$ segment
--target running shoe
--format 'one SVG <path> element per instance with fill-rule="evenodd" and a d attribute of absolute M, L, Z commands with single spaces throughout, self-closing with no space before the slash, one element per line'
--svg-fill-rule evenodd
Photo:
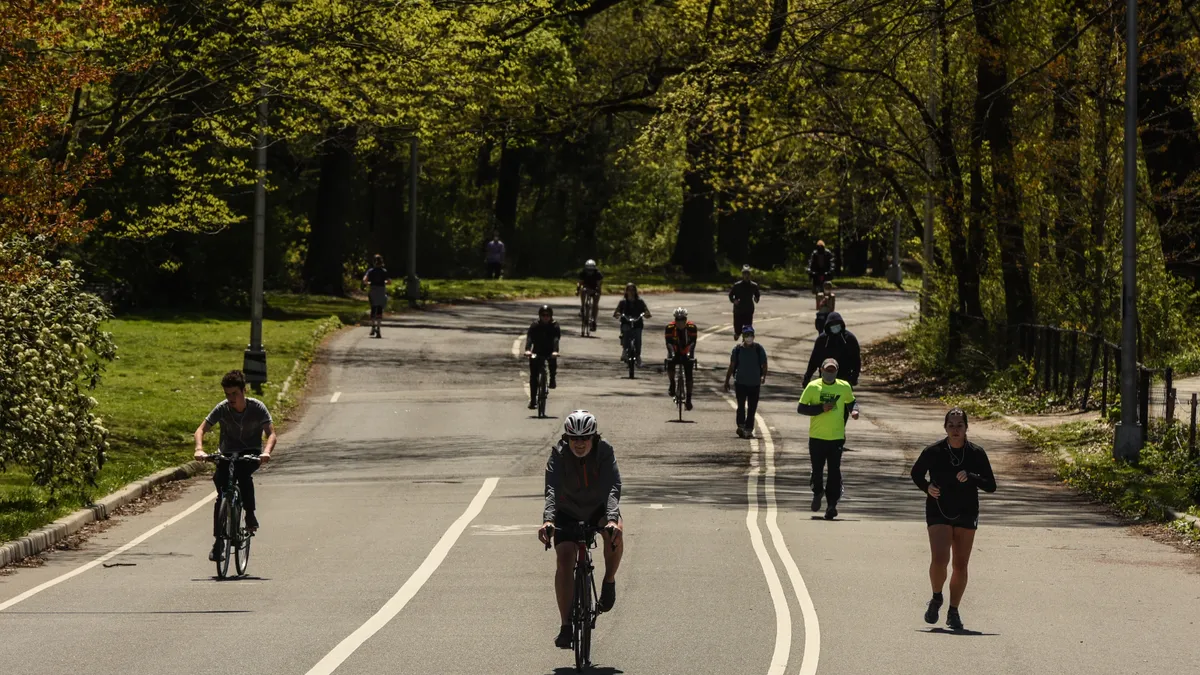
<path fill-rule="evenodd" d="M 940 608 L 942 605 L 942 599 L 934 598 L 928 602 L 926 611 L 924 615 L 925 622 L 929 624 L 936 624 L 938 620 Z"/>
<path fill-rule="evenodd" d="M 813 499 L 811 505 L 811 511 L 816 512 L 820 511 L 821 507 L 821 503 L 823 496 L 823 492 L 818 492 L 814 494 Z"/>
<path fill-rule="evenodd" d="M 951 606 L 948 611 L 946 623 L 947 627 L 953 631 L 960 631 L 965 630 L 957 608 Z"/>

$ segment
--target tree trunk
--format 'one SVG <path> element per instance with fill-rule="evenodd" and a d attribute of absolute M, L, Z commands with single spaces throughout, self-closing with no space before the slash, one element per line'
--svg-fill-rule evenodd
<path fill-rule="evenodd" d="M 940 199 L 949 232 L 951 261 L 956 272 L 959 311 L 970 316 L 980 316 L 982 312 L 980 289 L 980 269 L 982 265 L 982 247 L 968 245 L 967 226 L 964 212 L 965 196 L 961 167 L 954 145 L 952 83 L 948 26 L 946 22 L 944 0 L 937 0 L 937 24 L 941 48 L 941 61 L 939 127 L 930 131 L 935 135 L 941 184 Z"/>
<path fill-rule="evenodd" d="M 678 265 L 688 274 L 701 275 L 712 274 L 716 269 L 714 246 L 714 204 L 712 191 L 707 179 L 706 159 L 704 148 L 711 134 L 710 130 L 706 129 L 689 133 L 686 146 L 687 160 L 683 183 L 684 190 L 683 204 L 672 262 Z M 693 130 L 696 125 L 690 125 Z"/>
<path fill-rule="evenodd" d="M 1042 265 L 1056 262 L 1072 272 L 1071 290 L 1079 289 L 1084 282 L 1086 271 L 1085 243 L 1079 216 L 1082 181 L 1078 84 L 1078 61 L 1076 41 L 1071 41 L 1062 54 L 1063 63 L 1062 74 L 1055 79 L 1053 92 L 1052 135 L 1055 144 L 1050 175 L 1050 187 L 1057 203 L 1054 221 L 1053 239 L 1055 243 L 1052 258 L 1048 249 L 1048 236 L 1042 239 Z M 1077 0 L 1068 9 L 1065 19 L 1056 31 L 1055 44 L 1064 44 L 1071 40 L 1077 30 L 1076 19 L 1085 11 L 1084 0 Z"/>
<path fill-rule="evenodd" d="M 1033 322 L 1034 309 L 1024 230 L 1019 211 L 1019 198 L 1013 152 L 1013 100 L 1010 89 L 1004 89 L 1008 81 L 1007 64 L 1007 47 L 1000 31 L 998 5 L 990 0 L 974 0 L 976 28 L 984 43 L 977 64 L 976 118 L 990 147 L 995 217 L 1000 251 L 1007 320 L 1010 325 Z M 975 202 L 975 181 L 973 177 L 972 202 Z"/>
<path fill-rule="evenodd" d="M 1153 208 L 1159 225 L 1163 251 L 1169 269 L 1200 281 L 1200 246 L 1197 235 L 1200 223 L 1200 137 L 1190 105 L 1192 88 L 1183 50 L 1186 27 L 1194 15 L 1194 9 L 1185 8 L 1186 17 L 1172 16 L 1169 0 L 1144 0 L 1141 13 L 1148 25 L 1140 40 L 1145 47 L 1138 74 L 1138 125 L 1153 201 Z"/>
<path fill-rule="evenodd" d="M 315 216 L 308 239 L 308 251 L 305 262 L 304 275 L 309 293 L 344 296 L 343 241 L 346 236 L 347 215 L 352 209 L 352 194 L 355 160 L 352 150 L 356 139 L 356 127 L 329 128 L 322 144 Z"/>
<path fill-rule="evenodd" d="M 495 219 L 503 237 L 515 232 L 521 182 L 521 173 L 525 152 L 524 148 L 514 147 L 511 141 L 506 140 L 502 145 L 499 165 L 498 180 L 494 209 Z"/>
<path fill-rule="evenodd" d="M 1104 306 L 1105 294 L 1106 244 L 1107 215 L 1110 199 L 1110 148 L 1111 140 L 1110 113 L 1111 79 L 1108 66 L 1113 46 L 1114 31 L 1105 31 L 1101 40 L 1102 47 L 1096 48 L 1095 65 L 1100 77 L 1095 98 L 1097 121 L 1093 147 L 1096 164 L 1095 175 L 1093 179 L 1090 214 L 1092 243 L 1092 274 L 1090 282 L 1092 293 L 1092 313 L 1090 331 L 1099 335 L 1105 335 Z"/>

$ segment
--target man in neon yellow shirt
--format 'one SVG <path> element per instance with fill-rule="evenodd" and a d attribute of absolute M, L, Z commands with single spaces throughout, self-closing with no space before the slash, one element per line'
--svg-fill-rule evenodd
<path fill-rule="evenodd" d="M 820 510 L 822 496 L 826 494 L 823 484 L 824 466 L 828 463 L 829 471 L 827 508 L 824 518 L 832 521 L 837 515 L 836 504 L 842 493 L 842 481 L 840 465 L 845 439 L 845 426 L 848 418 L 858 419 L 859 409 L 850 384 L 837 378 L 838 362 L 832 358 L 828 358 L 821 365 L 821 378 L 811 381 L 803 391 L 798 407 L 798 413 L 810 416 L 809 445 L 812 468 L 811 484 L 814 494 L 811 510 L 815 512 Z"/>

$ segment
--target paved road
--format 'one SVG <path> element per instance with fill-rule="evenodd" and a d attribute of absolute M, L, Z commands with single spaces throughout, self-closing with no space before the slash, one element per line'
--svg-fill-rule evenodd
<path fill-rule="evenodd" d="M 628 540 L 615 611 L 600 618 L 594 649 L 599 672 L 656 675 L 826 673 L 1193 673 L 1200 657 L 1195 621 L 1200 589 L 1196 560 L 1127 530 L 1032 471 L 1007 431 L 976 423 L 971 436 L 990 450 L 1001 491 L 986 498 L 963 615 L 971 635 L 932 632 L 922 621 L 928 563 L 921 496 L 906 477 L 918 449 L 939 437 L 941 410 L 862 387 L 863 420 L 853 422 L 846 461 L 847 498 L 835 523 L 813 518 L 807 507 L 806 420 L 795 413 L 799 377 L 812 341 L 810 299 L 805 295 L 767 295 L 755 324 L 775 366 L 760 412 L 768 432 L 755 442 L 736 438 L 729 401 L 716 392 L 723 372 L 698 373 L 696 408 L 677 424 L 664 377 L 648 367 L 635 382 L 623 378 L 613 322 L 605 322 L 595 339 L 565 338 L 559 386 L 550 396 L 551 419 L 537 420 L 525 408 L 525 368 L 514 356 L 516 341 L 534 315 L 534 303 L 479 305 L 396 317 L 376 341 L 361 327 L 338 335 L 327 352 L 302 417 L 281 440 L 277 463 L 258 476 L 263 531 L 256 539 L 250 579 L 216 583 L 207 559 L 211 486 L 198 480 L 177 499 L 116 523 L 80 550 L 56 553 L 47 565 L 0 578 L 0 672 L 28 675 L 178 673 L 378 674 L 382 673 L 539 674 L 568 672 L 570 654 L 551 647 L 558 623 L 551 591 L 553 560 L 533 538 L 541 507 L 541 471 L 564 414 L 581 406 L 594 411 L 621 461 Z M 863 342 L 894 332 L 914 308 L 909 297 L 847 290 L 838 305 Z M 657 320 L 682 303 L 704 330 L 729 324 L 726 300 L 716 295 L 650 296 Z M 698 353 L 704 366 L 723 369 L 733 339 L 726 328 L 703 339 Z M 646 331 L 647 364 L 654 364 L 662 350 L 655 330 Z M 574 299 L 552 300 L 561 318 L 569 315 Z M 108 566 L 80 567 L 112 552 Z"/>

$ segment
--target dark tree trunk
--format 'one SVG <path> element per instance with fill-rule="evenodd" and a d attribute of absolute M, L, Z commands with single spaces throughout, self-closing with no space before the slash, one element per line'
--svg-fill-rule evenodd
<path fill-rule="evenodd" d="M 1050 176 L 1050 187 L 1056 201 L 1053 237 L 1055 244 L 1052 261 L 1048 247 L 1050 237 L 1042 236 L 1042 264 L 1057 262 L 1073 273 L 1072 289 L 1080 289 L 1086 274 L 1086 264 L 1084 231 L 1078 215 L 1083 211 L 1080 205 L 1082 182 L 1078 85 L 1078 67 L 1077 44 L 1072 40 L 1063 53 L 1063 72 L 1055 79 L 1053 92 L 1052 135 L 1055 146 Z M 1056 31 L 1055 44 L 1066 44 L 1076 33 L 1076 19 L 1084 10 L 1084 0 L 1077 0 L 1068 10 L 1066 17 Z"/>
<path fill-rule="evenodd" d="M 400 159 L 395 147 L 390 145 L 371 157 L 368 164 L 368 186 L 371 208 L 368 218 L 370 253 L 381 253 L 385 258 L 385 262 L 395 267 L 401 262 L 401 244 L 407 223 L 404 219 L 404 206 L 407 196 L 405 177 L 406 164 Z"/>
<path fill-rule="evenodd" d="M 712 274 L 716 269 L 714 245 L 715 213 L 713 194 L 707 179 L 707 163 L 704 150 L 711 133 L 708 129 L 690 132 L 687 141 L 687 165 L 684 172 L 683 189 L 683 205 L 672 262 L 689 274 L 702 275 Z"/>
<path fill-rule="evenodd" d="M 1011 324 L 1033 322 L 1034 309 L 1024 230 L 1019 211 L 1019 199 L 1013 153 L 1013 102 L 1011 90 L 1004 88 L 1008 81 L 1007 66 L 1007 48 L 1000 31 L 998 5 L 988 0 L 974 0 L 977 31 L 985 46 L 980 53 L 977 66 L 976 120 L 990 147 L 995 217 L 1000 251 L 1007 320 Z M 972 203 L 975 202 L 975 172 L 978 167 L 973 167 Z M 973 156 L 979 148 L 973 147 Z"/>
<path fill-rule="evenodd" d="M 515 232 L 521 182 L 521 172 L 526 150 L 515 146 L 509 140 L 502 144 L 494 211 L 495 219 L 502 236 Z"/>
<path fill-rule="evenodd" d="M 1109 173 L 1111 164 L 1109 151 L 1111 140 L 1110 114 L 1111 79 L 1108 74 L 1108 64 L 1113 47 L 1113 31 L 1103 33 L 1102 42 L 1103 48 L 1096 49 L 1095 64 L 1100 77 L 1095 98 L 1097 121 L 1097 126 L 1093 143 L 1096 166 L 1092 189 L 1090 214 L 1093 255 L 1090 284 L 1092 292 L 1092 313 L 1090 331 L 1105 336 L 1104 305 L 1106 281 L 1105 276 L 1105 260 L 1107 215 L 1110 199 Z"/>
<path fill-rule="evenodd" d="M 1168 0 L 1148 0 L 1142 3 L 1142 16 L 1149 20 L 1140 42 L 1147 46 L 1138 72 L 1138 125 L 1153 201 L 1153 208 L 1159 225 L 1163 251 L 1169 269 L 1200 281 L 1200 245 L 1197 234 L 1200 227 L 1200 137 L 1191 108 L 1191 74 L 1186 65 L 1183 47 L 1192 10 L 1185 11 L 1186 17 L 1173 16 Z"/>
<path fill-rule="evenodd" d="M 949 232 L 950 255 L 957 281 L 959 311 L 972 316 L 980 316 L 982 312 L 980 289 L 980 269 L 982 265 L 982 247 L 968 245 L 967 226 L 964 210 L 965 194 L 961 166 L 955 149 L 953 137 L 953 101 L 948 26 L 946 22 L 944 0 L 937 0 L 937 21 L 940 43 L 941 61 L 939 127 L 930 131 L 935 135 L 941 186 L 940 200 Z"/>
<path fill-rule="evenodd" d="M 308 251 L 305 262 L 304 275 L 309 293 L 344 296 L 344 259 L 343 244 L 347 231 L 347 214 L 351 212 L 355 163 L 353 151 L 356 135 L 355 127 L 329 129 L 322 144 L 315 216 L 308 239 Z"/>

